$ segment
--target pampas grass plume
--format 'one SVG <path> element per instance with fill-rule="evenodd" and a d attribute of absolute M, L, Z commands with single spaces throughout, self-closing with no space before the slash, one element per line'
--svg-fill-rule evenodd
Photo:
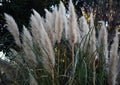
<path fill-rule="evenodd" d="M 32 38 L 36 37 L 37 34 L 40 36 L 36 38 L 40 43 L 39 44 L 41 45 L 39 45 L 41 53 L 43 54 L 39 56 L 42 56 L 42 62 L 47 71 L 52 74 L 54 65 L 55 63 L 54 50 L 53 52 L 52 44 L 49 37 L 48 36 L 48 35 L 42 23 L 38 23 L 39 22 L 42 22 L 37 20 L 41 20 L 42 19 L 38 17 L 40 17 L 40 14 L 39 16 L 35 16 L 37 15 L 35 14 L 31 17 L 31 22 L 32 30 L 36 30 L 34 31 L 32 31 L 32 33 L 34 37 Z M 33 22 L 36 21 L 37 21 L 37 22 Z M 37 12 L 33 12 L 35 13 Z M 35 24 L 37 23 L 37 25 Z"/>
<path fill-rule="evenodd" d="M 39 46 L 40 48 L 40 37 L 41 39 L 40 34 L 39 24 L 34 15 L 31 15 L 31 23 L 30 21 L 32 36 L 33 34 L 33 41 L 36 46 L 37 44 L 37 46 L 40 50 Z"/>
<path fill-rule="evenodd" d="M 93 13 L 91 11 L 90 18 L 90 23 L 91 35 L 91 40 L 90 44 L 91 46 L 91 50 L 94 52 L 96 49 L 96 40 L 95 29 L 94 24 Z"/>
<path fill-rule="evenodd" d="M 110 55 L 110 59 L 109 70 L 109 77 L 108 75 L 109 80 L 109 84 L 112 85 L 116 85 L 117 83 L 116 78 L 117 80 L 118 71 L 117 66 L 119 58 L 118 55 L 118 38 L 119 40 L 118 36 L 118 32 L 116 30 L 116 35 L 114 39 L 114 44 L 113 42 Z"/>
<path fill-rule="evenodd" d="M 58 43 L 60 43 L 62 35 L 63 29 L 63 23 L 65 22 L 65 18 L 64 18 L 66 14 L 65 8 L 63 3 L 61 1 L 60 3 L 59 10 L 58 23 Z"/>
<path fill-rule="evenodd" d="M 31 61 L 33 61 L 36 65 L 38 63 L 36 59 L 36 57 L 33 51 L 33 47 L 32 38 L 30 34 L 30 33 L 24 25 L 23 28 L 23 49 L 27 58 Z"/>
<path fill-rule="evenodd" d="M 70 0 L 69 7 L 70 14 L 69 21 L 70 35 L 69 33 L 70 37 L 70 43 L 73 44 L 71 43 L 76 43 L 77 41 L 77 35 L 78 37 L 77 33 L 78 29 L 77 31 L 78 28 L 77 19 L 74 7 L 72 1 Z"/>
<path fill-rule="evenodd" d="M 105 57 L 105 65 L 108 65 L 109 64 L 108 51 L 108 41 L 107 43 L 108 36 L 107 29 L 105 25 L 104 21 L 99 21 L 100 25 L 101 23 L 101 28 L 99 33 L 98 42 L 100 48 L 103 44 L 103 53 Z M 108 69 L 107 66 L 106 69 Z"/>
<path fill-rule="evenodd" d="M 59 14 L 57 6 L 55 6 L 54 10 L 52 14 L 53 14 L 53 22 L 54 34 L 55 38 L 54 36 L 54 44 L 57 40 L 58 38 L 57 34 L 58 36 L 58 24 L 59 16 L 58 18 Z"/>
<path fill-rule="evenodd" d="M 9 14 L 4 14 L 5 16 L 6 22 L 8 26 L 7 27 L 8 30 L 13 36 L 17 45 L 20 47 L 21 47 L 21 43 L 19 39 L 19 30 L 17 25 L 15 21 L 12 17 L 13 16 L 7 15 Z"/>
<path fill-rule="evenodd" d="M 54 31 L 55 29 L 54 24 L 55 24 L 53 19 L 55 19 L 53 18 L 57 16 L 53 16 L 53 14 L 49 11 L 46 9 L 45 8 L 46 15 L 46 19 L 45 28 L 48 35 L 52 43 L 53 46 L 55 42 L 55 35 Z"/>
<path fill-rule="evenodd" d="M 87 23 L 87 21 L 83 15 L 79 20 L 79 25 L 80 23 L 79 27 L 82 34 L 81 33 L 82 37 L 82 38 L 86 35 L 87 35 L 89 31 L 89 27 Z"/>

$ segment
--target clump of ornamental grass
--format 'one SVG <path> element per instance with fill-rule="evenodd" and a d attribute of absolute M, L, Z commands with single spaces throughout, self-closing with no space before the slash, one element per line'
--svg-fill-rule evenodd
<path fill-rule="evenodd" d="M 31 16 L 31 23 L 32 31 L 31 31 L 33 36 L 31 36 L 29 31 L 24 27 L 23 28 L 23 43 L 20 43 L 18 36 L 19 36 L 19 32 L 16 24 L 13 18 L 10 16 L 6 14 L 5 15 L 6 19 L 7 17 L 6 21 L 8 24 L 8 29 L 11 30 L 10 32 L 13 36 L 17 42 L 16 43 L 20 46 L 21 44 L 23 51 L 23 53 L 21 57 L 25 56 L 24 57 L 26 58 L 24 58 L 26 63 L 22 62 L 23 63 L 25 63 L 22 65 L 26 65 L 30 66 L 27 64 L 30 64 L 30 62 L 37 65 L 39 61 L 42 63 L 44 68 L 48 71 L 47 72 L 51 74 L 52 78 L 54 78 L 53 68 L 55 63 L 55 59 L 53 50 L 52 45 L 49 38 L 48 37 L 48 36 L 42 24 L 40 15 L 34 10 L 33 9 L 34 15 Z M 37 57 L 40 57 L 37 59 L 41 59 L 38 61 L 37 60 L 36 61 Z M 9 18 L 13 20 L 12 21 L 10 20 L 9 19 Z M 12 23 L 9 22 L 14 22 Z M 13 26 L 14 28 L 11 27 Z M 19 44 L 18 42 L 19 40 Z M 35 50 L 34 48 L 35 46 Z M 40 28 L 42 29 L 39 29 Z"/>
<path fill-rule="evenodd" d="M 24 79 L 28 80 L 26 82 L 30 83 L 30 85 L 36 85 L 40 84 L 45 85 L 61 85 L 61 84 L 65 85 L 69 84 L 70 85 L 89 85 L 87 84 L 96 85 L 102 85 L 106 84 L 107 78 L 108 75 L 110 79 L 108 80 L 112 81 L 112 84 L 114 85 L 115 83 L 117 73 L 115 76 L 116 69 L 117 55 L 116 51 L 117 47 L 113 44 L 112 49 L 114 48 L 113 52 L 110 55 L 110 63 L 108 59 L 108 54 L 107 29 L 103 21 L 98 22 L 102 25 L 101 26 L 98 39 L 95 37 L 96 33 L 94 24 L 94 20 L 92 11 L 91 10 L 90 17 L 90 21 L 89 25 L 85 17 L 83 16 L 78 19 L 74 6 L 71 0 L 70 0 L 69 5 L 69 17 L 66 17 L 66 10 L 64 5 L 61 1 L 58 8 L 56 5 L 55 8 L 52 12 L 46 9 L 45 10 L 46 13 L 45 18 L 41 17 L 38 12 L 36 12 L 33 8 L 33 14 L 31 14 L 30 21 L 30 31 L 26 28 L 28 27 L 23 26 L 22 43 L 20 42 L 19 37 L 19 33 L 17 25 L 14 19 L 9 15 L 5 14 L 5 18 L 8 26 L 7 28 L 14 38 L 16 43 L 21 49 L 20 53 L 18 52 L 14 51 L 15 55 L 16 53 L 16 57 L 14 60 L 17 64 L 20 69 L 21 67 L 20 73 L 21 73 L 18 79 L 21 77 L 23 78 L 23 82 L 25 83 Z M 115 44 L 117 44 L 117 36 L 114 41 Z M 109 68 L 106 66 L 109 65 Z M 18 57 L 17 52 L 19 55 Z M 20 59 L 18 58 L 21 57 Z"/>

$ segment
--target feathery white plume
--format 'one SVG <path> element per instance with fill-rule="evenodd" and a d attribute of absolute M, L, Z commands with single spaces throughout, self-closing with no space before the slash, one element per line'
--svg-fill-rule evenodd
<path fill-rule="evenodd" d="M 66 13 L 64 5 L 61 1 L 60 3 L 59 10 L 58 23 L 58 36 L 57 34 L 58 38 L 58 43 L 60 43 L 62 35 L 63 30 L 64 26 L 63 28 L 64 25 L 63 24 L 65 21 L 65 17 Z"/>
<path fill-rule="evenodd" d="M 6 21 L 8 26 L 7 27 L 8 30 L 13 36 L 17 45 L 20 47 L 21 47 L 21 43 L 19 39 L 19 30 L 17 25 L 15 21 L 12 17 L 13 16 L 7 15 L 9 14 L 4 14 L 5 16 Z"/>
<path fill-rule="evenodd" d="M 65 15 L 64 20 L 66 21 L 64 22 L 65 28 L 65 37 L 67 41 L 69 38 L 69 24 L 68 26 L 69 22 L 68 24 L 68 19 Z"/>
<path fill-rule="evenodd" d="M 39 25 L 42 21 L 42 19 L 38 12 L 33 9 L 34 16 L 36 19 Z"/>
<path fill-rule="evenodd" d="M 26 56 L 26 58 L 27 58 L 31 61 L 33 61 L 36 65 L 37 63 L 36 57 L 33 51 L 33 47 L 32 38 L 30 34 L 30 33 L 24 25 L 23 28 L 23 46 L 22 44 L 24 52 Z"/>
<path fill-rule="evenodd" d="M 89 26 L 87 22 L 87 21 L 84 16 L 83 16 L 79 18 L 79 27 L 82 40 L 83 39 L 81 44 L 82 50 L 86 52 L 87 48 L 88 50 L 88 45 L 90 42 L 89 41 L 89 37 L 91 36 L 87 35 L 89 32 Z"/>
<path fill-rule="evenodd" d="M 55 60 L 54 53 L 51 42 L 48 36 L 46 30 L 45 32 L 45 27 L 44 29 L 42 22 L 41 21 L 41 17 L 39 14 L 37 17 L 35 13 L 38 13 L 36 12 L 35 11 L 33 16 L 31 16 L 31 22 L 32 30 L 33 38 L 35 38 L 38 40 L 40 45 L 39 45 L 41 53 L 43 54 L 39 56 L 42 56 L 42 62 L 45 68 L 48 72 L 52 74 L 54 65 L 55 65 Z M 36 37 L 36 35 L 40 36 L 36 38 Z"/>
<path fill-rule="evenodd" d="M 54 39 L 53 46 L 55 44 L 58 38 L 57 36 L 58 34 L 58 21 L 59 17 L 58 17 L 59 15 L 56 5 L 54 9 L 54 10 L 52 14 L 53 14 L 53 27 Z"/>
<path fill-rule="evenodd" d="M 95 29 L 94 24 L 93 13 L 91 11 L 90 18 L 90 23 L 91 35 L 91 43 L 90 41 L 91 50 L 94 52 L 96 49 L 96 40 Z"/>
<path fill-rule="evenodd" d="M 34 15 L 31 15 L 31 20 L 30 24 L 32 28 L 31 29 L 33 30 L 31 30 L 33 37 L 33 41 L 35 44 L 36 45 L 37 45 L 40 50 L 39 46 L 40 48 L 40 37 L 41 39 L 40 34 L 40 29 L 39 24 Z"/>
<path fill-rule="evenodd" d="M 88 27 L 87 21 L 83 15 L 79 20 L 79 25 L 80 23 L 79 27 L 81 32 L 82 39 L 87 33 L 88 35 L 89 29 L 89 25 Z"/>
<path fill-rule="evenodd" d="M 72 1 L 70 0 L 69 7 L 70 14 L 69 21 L 70 35 L 69 34 L 70 38 L 70 42 L 71 44 L 74 43 L 74 45 L 77 41 L 77 38 L 80 37 L 77 32 L 79 30 L 78 27 L 77 19 L 74 7 Z"/>
<path fill-rule="evenodd" d="M 55 29 L 54 24 L 54 20 L 53 20 L 55 16 L 53 16 L 53 14 L 49 11 L 46 9 L 45 8 L 46 16 L 46 20 L 45 27 L 49 37 L 53 45 L 54 45 L 55 41 L 54 38 L 55 40 L 55 35 L 54 31 Z"/>
<path fill-rule="evenodd" d="M 114 44 L 113 42 L 110 55 L 110 59 L 109 70 L 109 81 L 110 85 L 116 85 L 117 84 L 117 80 L 115 79 L 117 79 L 118 71 L 117 66 L 119 58 L 118 55 L 118 45 L 119 41 L 117 40 L 119 40 L 118 36 L 118 32 L 116 30 L 116 35 L 114 39 Z"/>
<path fill-rule="evenodd" d="M 105 57 L 105 64 L 108 65 L 109 65 L 108 51 L 108 42 L 107 41 L 108 37 L 107 28 L 106 29 L 104 21 L 100 21 L 98 22 L 102 25 L 101 26 L 98 39 L 98 44 L 100 48 L 102 45 L 103 49 L 104 50 L 102 50 L 104 54 L 103 54 Z M 106 69 L 107 70 L 108 70 L 107 66 Z"/>

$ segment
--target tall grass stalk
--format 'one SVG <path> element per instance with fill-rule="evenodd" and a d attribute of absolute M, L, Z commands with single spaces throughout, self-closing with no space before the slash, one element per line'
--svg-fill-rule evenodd
<path fill-rule="evenodd" d="M 108 41 L 107 43 L 108 39 L 108 34 L 107 29 L 105 25 L 105 22 L 103 21 L 99 21 L 100 25 L 101 23 L 101 28 L 100 28 L 98 41 L 99 45 L 100 48 L 102 48 L 101 51 L 102 49 L 105 63 L 105 68 L 107 72 L 108 70 L 109 59 L 108 56 Z"/>
<path fill-rule="evenodd" d="M 114 44 L 113 42 L 110 55 L 110 59 L 109 72 L 109 85 L 116 85 L 117 83 L 117 79 L 118 71 L 117 67 L 119 58 L 118 55 L 118 31 L 116 31 L 116 35 L 114 39 Z"/>
<path fill-rule="evenodd" d="M 71 0 L 70 1 L 69 6 L 70 16 L 69 20 L 70 34 L 70 42 L 72 49 L 72 74 L 71 79 L 74 75 L 74 68 L 75 70 L 74 65 L 74 45 L 77 41 L 77 35 L 78 37 L 77 33 L 78 29 L 77 31 L 78 28 L 77 19 L 75 11 L 74 6 Z M 70 85 L 72 85 L 73 82 L 70 82 Z"/>
<path fill-rule="evenodd" d="M 96 83 L 96 65 L 95 67 L 96 62 L 96 58 L 99 58 L 97 57 L 96 48 L 96 42 L 95 29 L 94 24 L 93 13 L 91 11 L 90 17 L 90 21 L 91 35 L 91 41 L 90 39 L 91 42 L 90 43 L 91 47 L 90 48 L 93 54 L 94 52 L 96 53 L 92 56 L 94 56 L 93 65 L 93 85 L 96 85 L 95 81 Z"/>

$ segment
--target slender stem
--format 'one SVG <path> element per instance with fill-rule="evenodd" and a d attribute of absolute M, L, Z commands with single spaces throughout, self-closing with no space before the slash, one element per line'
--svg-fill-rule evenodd
<path fill-rule="evenodd" d="M 52 85 L 55 85 L 54 80 L 55 79 L 54 76 L 54 70 L 52 70 Z"/>
<path fill-rule="evenodd" d="M 60 69 L 60 48 L 58 43 L 57 45 L 57 61 L 58 65 L 57 70 L 58 72 L 57 73 L 58 77 L 60 74 L 59 69 L 60 71 L 59 67 Z M 58 82 L 58 85 L 60 84 Z M 59 82 L 59 79 L 58 81 Z"/>
<path fill-rule="evenodd" d="M 59 70 L 60 58 L 59 60 L 60 56 L 59 57 L 60 54 L 59 45 L 57 51 L 58 49 L 58 54 L 57 52 L 58 56 L 57 54 L 58 58 L 58 76 L 59 74 Z"/>
<path fill-rule="evenodd" d="M 74 76 L 74 43 L 72 43 L 72 75 L 71 76 L 69 85 L 72 85 Z"/>
<path fill-rule="evenodd" d="M 66 51 L 66 47 L 64 50 L 64 55 L 65 65 L 65 69 L 67 69 L 67 60 Z"/>
<path fill-rule="evenodd" d="M 72 43 L 72 72 L 74 75 L 74 43 Z"/>
<path fill-rule="evenodd" d="M 95 84 L 96 78 L 96 72 L 95 63 L 95 59 L 94 57 L 93 66 L 93 85 L 97 85 Z"/>

